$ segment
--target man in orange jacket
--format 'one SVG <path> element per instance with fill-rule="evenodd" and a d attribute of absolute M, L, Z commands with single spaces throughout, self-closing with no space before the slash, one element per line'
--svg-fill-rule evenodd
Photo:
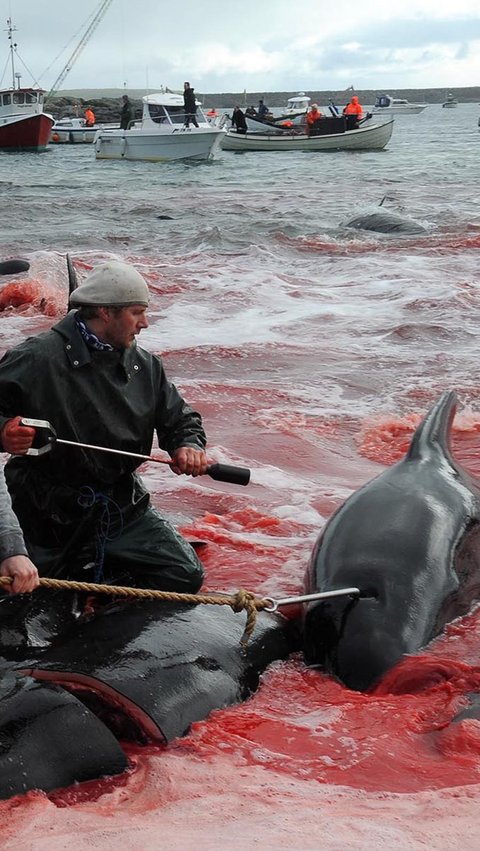
<path fill-rule="evenodd" d="M 356 116 L 359 121 L 362 116 L 362 107 L 359 102 L 358 97 L 353 95 L 349 103 L 345 107 L 343 111 L 343 115 L 352 115 Z"/>
<path fill-rule="evenodd" d="M 87 107 L 84 114 L 85 118 L 86 126 L 90 127 L 94 126 L 95 122 L 95 115 L 93 111 L 90 107 Z"/>
<path fill-rule="evenodd" d="M 322 114 L 318 108 L 317 104 L 313 103 L 306 115 L 306 124 L 307 134 L 310 134 L 311 130 L 315 123 L 315 121 L 323 117 Z"/>

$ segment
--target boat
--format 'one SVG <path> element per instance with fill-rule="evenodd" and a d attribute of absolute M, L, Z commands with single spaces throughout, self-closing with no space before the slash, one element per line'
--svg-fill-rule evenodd
<path fill-rule="evenodd" d="M 94 141 L 95 157 L 99 159 L 162 162 L 190 159 L 199 160 L 207 160 L 212 158 L 226 132 L 219 127 L 209 123 L 201 108 L 201 104 L 197 104 L 197 119 L 198 127 L 192 126 L 186 127 L 183 96 L 169 91 L 162 91 L 142 97 L 143 111 L 141 120 L 131 122 L 129 129 L 102 129 L 97 131 Z"/>
<path fill-rule="evenodd" d="M 282 110 L 276 110 L 276 115 L 270 112 L 262 118 L 257 115 L 253 115 L 245 114 L 248 130 L 257 131 L 261 129 L 263 125 L 280 127 L 285 126 L 299 125 L 304 123 L 305 115 L 308 110 L 311 98 L 300 92 L 298 95 L 288 98 L 286 107 Z"/>
<path fill-rule="evenodd" d="M 87 125 L 85 119 L 77 117 L 65 117 L 56 121 L 51 130 L 50 142 L 54 144 L 66 144 L 93 143 L 97 131 L 103 129 L 119 129 L 119 123 L 110 125 L 97 124 L 90 126 Z"/>
<path fill-rule="evenodd" d="M 387 94 L 382 94 L 376 97 L 375 103 L 371 111 L 374 114 L 390 114 L 394 115 L 403 114 L 418 114 L 427 108 L 428 104 L 424 103 L 410 103 L 407 99 L 395 98 Z"/>
<path fill-rule="evenodd" d="M 319 133 L 308 135 L 295 127 L 288 130 L 271 129 L 260 132 L 250 132 L 239 134 L 231 130 L 227 131 L 221 143 L 223 150 L 232 151 L 326 151 L 353 150 L 381 150 L 387 145 L 393 130 L 393 119 L 380 123 L 372 121 L 358 126 L 356 122 L 349 122 L 349 116 L 319 118 Z"/>
<path fill-rule="evenodd" d="M 455 98 L 452 93 L 448 93 L 446 96 L 446 100 L 442 103 L 442 108 L 454 108 L 458 106 L 458 102 Z"/>
<path fill-rule="evenodd" d="M 0 150 L 9 151 L 44 151 L 47 147 L 54 120 L 52 116 L 44 112 L 43 108 L 45 91 L 37 87 L 21 87 L 21 74 L 15 71 L 14 57 L 17 45 L 13 43 L 13 33 L 15 29 L 9 17 L 7 21 L 12 79 L 11 87 L 0 89 Z"/>

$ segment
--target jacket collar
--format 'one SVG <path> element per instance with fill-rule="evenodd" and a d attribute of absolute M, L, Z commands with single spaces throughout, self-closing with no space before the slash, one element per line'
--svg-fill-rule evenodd
<path fill-rule="evenodd" d="M 76 310 L 71 310 L 61 321 L 52 327 L 52 330 L 60 335 L 63 339 L 65 352 L 71 367 L 77 369 L 91 362 L 92 358 L 92 354 L 79 331 L 75 319 Z M 127 378 L 131 378 L 132 370 L 137 374 L 142 368 L 141 359 L 140 359 L 136 344 L 122 351 L 120 359 L 120 365 L 122 366 Z"/>

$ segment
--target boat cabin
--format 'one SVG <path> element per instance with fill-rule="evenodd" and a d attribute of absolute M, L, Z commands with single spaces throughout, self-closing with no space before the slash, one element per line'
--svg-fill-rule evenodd
<path fill-rule="evenodd" d="M 183 97 L 182 95 L 170 93 L 157 93 L 149 95 L 143 97 L 143 107 L 142 124 L 151 123 L 170 126 L 175 125 L 183 126 L 185 122 L 185 111 Z M 197 108 L 196 113 L 197 122 L 201 126 L 205 125 L 210 126 L 203 112 L 201 102 L 196 101 Z"/>
<path fill-rule="evenodd" d="M 0 119 L 15 116 L 23 116 L 26 114 L 41 114 L 43 111 L 44 97 L 45 91 L 40 89 L 26 88 L 18 88 L 16 89 L 6 89 L 0 90 Z"/>
<path fill-rule="evenodd" d="M 390 96 L 385 94 L 382 94 L 378 96 L 377 95 L 374 106 L 376 108 L 385 108 L 391 106 L 393 102 L 393 100 Z M 406 104 L 406 101 L 401 101 Z"/>
<path fill-rule="evenodd" d="M 295 112 L 295 113 L 304 111 L 305 112 L 308 110 L 311 98 L 307 96 L 301 91 L 297 96 L 292 97 L 287 100 L 287 107 L 286 109 L 287 113 L 291 112 Z"/>

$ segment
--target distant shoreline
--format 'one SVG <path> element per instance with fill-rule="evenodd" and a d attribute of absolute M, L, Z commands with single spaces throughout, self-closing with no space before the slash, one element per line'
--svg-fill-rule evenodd
<path fill-rule="evenodd" d="M 434 88 L 417 88 L 399 89 L 395 88 L 355 89 L 353 93 L 357 94 L 362 103 L 373 104 L 377 95 L 383 92 L 414 102 L 422 102 L 430 104 L 441 103 L 445 100 L 448 93 L 452 94 L 459 103 L 480 103 L 480 85 L 470 87 Z M 196 86 L 197 96 L 208 106 L 214 105 L 218 108 L 229 108 L 236 103 L 243 105 L 253 103 L 255 106 L 262 97 L 268 105 L 274 107 L 284 106 L 288 98 L 298 94 L 299 90 L 276 92 L 261 91 L 253 92 L 204 92 Z M 56 92 L 52 101 L 54 102 L 62 98 L 76 98 L 82 103 L 92 100 L 115 99 L 120 100 L 122 95 L 126 93 L 134 100 L 139 100 L 147 93 L 147 89 L 136 89 L 75 89 Z M 345 104 L 351 98 L 352 90 L 303 90 L 313 101 L 325 104 L 331 99 L 336 103 Z M 160 91 L 161 85 L 156 88 L 149 87 L 148 92 Z"/>

